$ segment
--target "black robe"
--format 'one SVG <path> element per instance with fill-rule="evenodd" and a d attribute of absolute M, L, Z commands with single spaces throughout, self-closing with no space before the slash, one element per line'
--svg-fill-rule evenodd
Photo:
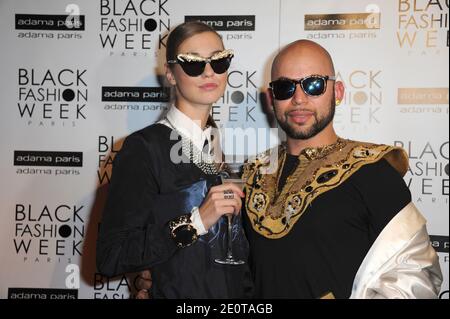
<path fill-rule="evenodd" d="M 278 239 L 269 239 L 255 232 L 250 224 L 249 217 L 244 213 L 244 224 L 250 245 L 250 263 L 255 283 L 255 294 L 257 298 L 304 298 L 311 299 L 320 298 L 331 292 L 335 298 L 348 298 L 351 294 L 353 281 L 360 265 L 379 233 L 396 214 L 411 201 L 410 192 L 400 175 L 386 160 L 382 160 L 362 167 L 338 187 L 328 191 L 316 198 L 286 236 Z M 295 162 L 291 157 L 286 163 L 283 181 L 293 168 Z"/>

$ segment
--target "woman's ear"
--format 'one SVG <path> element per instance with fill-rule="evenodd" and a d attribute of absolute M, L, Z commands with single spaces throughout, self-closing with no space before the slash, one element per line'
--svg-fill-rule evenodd
<path fill-rule="evenodd" d="M 176 81 L 173 73 L 170 67 L 169 67 L 167 63 L 165 65 L 165 71 L 166 77 L 169 83 L 173 86 L 177 85 L 176 84 Z"/>

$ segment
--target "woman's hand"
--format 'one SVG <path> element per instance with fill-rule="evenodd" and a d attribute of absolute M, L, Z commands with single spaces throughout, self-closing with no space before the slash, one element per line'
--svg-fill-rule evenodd
<path fill-rule="evenodd" d="M 205 228 L 207 230 L 215 224 L 223 214 L 238 214 L 240 211 L 242 206 L 242 202 L 241 198 L 245 198 L 245 195 L 241 189 L 237 185 L 230 183 L 212 187 L 209 192 L 205 200 L 199 209 L 200 215 Z"/>

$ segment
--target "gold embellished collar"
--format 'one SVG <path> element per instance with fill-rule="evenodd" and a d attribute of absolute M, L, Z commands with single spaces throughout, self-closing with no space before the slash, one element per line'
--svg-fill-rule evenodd
<path fill-rule="evenodd" d="M 321 147 L 304 149 L 299 156 L 302 156 L 299 165 L 288 178 L 280 193 L 277 188 L 279 171 L 283 169 L 279 165 L 276 173 L 264 174 L 262 168 L 271 164 L 264 161 L 257 161 L 253 164 L 247 166 L 244 174 L 246 182 L 246 211 L 253 229 L 258 233 L 267 238 L 273 239 L 280 238 L 288 234 L 294 225 L 313 202 L 317 198 L 322 194 L 339 186 L 362 167 L 377 162 L 384 157 L 403 177 L 408 167 L 408 158 L 406 152 L 399 148 L 383 145 L 347 140 L 339 138 L 335 143 Z M 284 147 L 280 151 L 277 163 L 282 163 L 287 154 Z"/>
<path fill-rule="evenodd" d="M 304 156 L 307 160 L 311 161 L 312 160 L 320 159 L 336 151 L 338 151 L 342 150 L 345 146 L 347 142 L 348 141 L 339 137 L 338 137 L 336 141 L 332 144 L 327 145 L 318 147 L 310 147 L 303 149 L 298 157 Z M 287 151 L 287 147 L 285 143 L 283 144 L 284 150 L 286 153 Z"/>

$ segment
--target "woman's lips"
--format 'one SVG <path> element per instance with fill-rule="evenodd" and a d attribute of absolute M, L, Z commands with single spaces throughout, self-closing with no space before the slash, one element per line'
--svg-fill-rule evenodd
<path fill-rule="evenodd" d="M 211 91 L 215 90 L 218 86 L 217 84 L 213 83 L 207 83 L 205 84 L 200 86 L 200 89 L 207 91 Z"/>

